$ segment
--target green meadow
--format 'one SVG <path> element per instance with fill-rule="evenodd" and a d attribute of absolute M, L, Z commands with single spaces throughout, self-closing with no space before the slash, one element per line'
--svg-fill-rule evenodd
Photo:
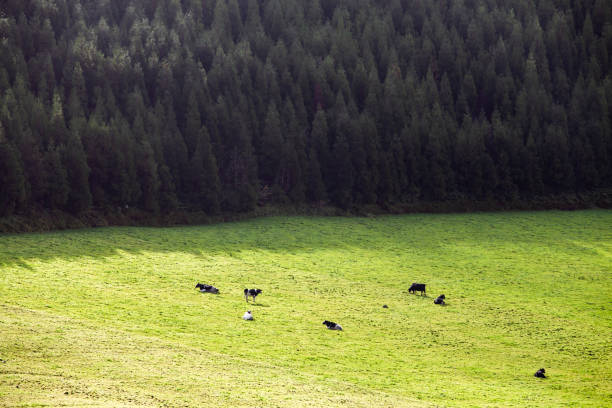
<path fill-rule="evenodd" d="M 599 210 L 572 212 L 535 212 L 385 216 L 373 218 L 316 217 L 272 217 L 215 225 L 165 228 L 118 227 L 17 235 L 0 235 L 0 406 L 15 407 L 574 407 L 612 407 L 612 212 Z M 242 291 L 245 287 L 264 289 L 255 304 L 246 304 Z M 193 287 L 199 282 L 216 285 L 220 295 L 201 294 Z M 407 293 L 411 282 L 427 283 L 427 297 Z M 343 332 L 326 330 L 323 319 L 342 324 Z M 434 297 L 445 293 L 447 306 L 433 305 Z M 245 322 L 240 316 L 249 308 L 256 320 Z M 547 380 L 532 376 L 541 367 L 546 368 Z"/>

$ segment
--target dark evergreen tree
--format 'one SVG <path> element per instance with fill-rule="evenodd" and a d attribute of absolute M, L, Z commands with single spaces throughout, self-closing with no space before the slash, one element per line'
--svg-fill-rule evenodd
<path fill-rule="evenodd" d="M 210 137 L 206 127 L 201 127 L 195 151 L 190 160 L 189 181 L 190 179 L 189 189 L 191 193 L 190 198 L 193 205 L 209 214 L 215 214 L 219 212 L 220 208 L 220 201 L 219 197 L 220 189 L 220 185 L 216 161 L 212 153 L 212 149 L 210 143 Z"/>
<path fill-rule="evenodd" d="M 331 164 L 330 150 L 328 134 L 328 128 L 326 114 L 323 110 L 319 108 L 314 117 L 312 124 L 310 136 L 310 144 L 317 157 L 318 162 L 323 180 L 329 180 L 330 171 L 328 166 Z"/>
<path fill-rule="evenodd" d="M 344 131 L 340 131 L 336 136 L 332 153 L 333 162 L 331 166 L 332 172 L 332 187 L 330 195 L 334 203 L 341 208 L 349 208 L 353 203 L 352 193 L 354 178 L 350 152 L 347 137 Z"/>
<path fill-rule="evenodd" d="M 5 216 L 10 215 L 23 204 L 26 198 L 26 182 L 17 149 L 4 137 L 2 128 L 0 122 L 0 215 Z"/>
<path fill-rule="evenodd" d="M 283 138 L 281 124 L 280 116 L 276 106 L 273 102 L 268 108 L 263 130 L 260 147 L 258 152 L 259 162 L 259 177 L 263 184 L 271 186 L 275 183 L 280 169 L 280 165 L 283 142 Z"/>
<path fill-rule="evenodd" d="M 68 183 L 67 174 L 66 170 L 63 166 L 60 153 L 56 147 L 52 146 L 44 153 L 44 171 L 46 175 L 46 187 L 45 202 L 48 207 L 52 209 L 61 209 L 65 207 L 67 203 L 70 190 Z"/>
<path fill-rule="evenodd" d="M 187 106 L 187 110 L 185 124 L 185 128 L 183 133 L 185 142 L 189 154 L 194 154 L 198 142 L 200 137 L 200 130 L 202 125 L 201 118 L 195 92 L 192 90 L 189 95 Z"/>
<path fill-rule="evenodd" d="M 86 155 L 80 137 L 80 132 L 84 130 L 87 122 L 76 123 L 74 120 L 74 127 L 68 135 L 67 143 L 62 152 L 62 162 L 66 171 L 66 177 L 69 189 L 66 207 L 70 212 L 75 213 L 88 209 L 92 202 L 92 197 L 90 191 L 89 176 L 90 170 L 87 161 Z"/>
<path fill-rule="evenodd" d="M 311 148 L 308 157 L 308 164 L 306 176 L 306 197 L 309 202 L 320 203 L 324 201 L 327 196 L 321 173 L 318 155 L 314 148 Z"/>
<path fill-rule="evenodd" d="M 148 211 L 156 212 L 159 210 L 158 193 L 160 183 L 157 169 L 158 165 L 156 161 L 154 152 L 148 140 L 142 139 L 135 145 L 135 150 L 134 157 L 136 161 L 136 171 L 140 187 L 141 194 L 138 203 L 140 207 Z"/>
<path fill-rule="evenodd" d="M 440 110 L 437 104 L 432 111 L 429 119 L 431 124 L 425 136 L 424 153 L 427 167 L 423 175 L 423 191 L 425 198 L 436 200 L 444 200 L 449 192 L 448 188 L 450 172 L 448 169 L 450 162 L 449 157 L 445 149 L 445 141 L 447 136 Z"/>

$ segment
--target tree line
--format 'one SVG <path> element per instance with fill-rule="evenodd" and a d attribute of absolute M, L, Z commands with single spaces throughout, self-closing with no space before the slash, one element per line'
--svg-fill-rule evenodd
<path fill-rule="evenodd" d="M 343 208 L 400 203 L 495 199 L 505 203 L 550 194 L 574 193 L 612 187 L 612 2 L 602 0 L 28 0 L 5 0 L 0 7 L 0 216 L 36 209 L 72 212 L 128 206 L 160 214 L 180 209 L 210 213 L 251 211 L 259 203 L 329 204 Z"/>

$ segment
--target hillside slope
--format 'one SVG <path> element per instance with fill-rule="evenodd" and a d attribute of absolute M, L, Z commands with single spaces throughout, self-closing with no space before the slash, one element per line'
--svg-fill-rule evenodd
<path fill-rule="evenodd" d="M 612 214 L 606 211 L 457 215 L 393 216 L 372 219 L 277 217 L 205 227 L 164 228 L 106 228 L 65 232 L 0 236 L 0 406 L 205 406 L 347 406 L 466 407 L 470 406 L 591 407 L 610 406 L 612 299 Z M 220 295 L 200 294 L 194 287 L 196 282 L 211 283 L 220 289 Z M 414 281 L 427 283 L 428 296 L 408 295 L 408 287 Z M 264 289 L 255 304 L 245 302 L 242 291 L 245 287 Z M 343 332 L 326 330 L 323 319 L 342 324 Z M 532 373 L 545 366 L 549 379 L 539 381 Z M 432 299 L 444 292 L 447 306 L 435 306 Z M 240 319 L 246 309 L 253 311 L 254 322 Z"/>

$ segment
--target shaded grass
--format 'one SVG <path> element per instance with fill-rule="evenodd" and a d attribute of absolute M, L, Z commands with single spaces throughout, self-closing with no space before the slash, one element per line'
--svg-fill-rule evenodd
<path fill-rule="evenodd" d="M 377 218 L 330 218 L 276 217 L 202 227 L 158 228 L 108 228 L 38 234 L 0 236 L 0 346 L 0 399 L 10 406 L 46 405 L 143 406 L 194 406 L 207 403 L 218 406 L 578 406 L 611 406 L 610 364 L 612 316 L 612 214 L 608 211 L 386 216 Z M 247 306 L 241 296 L 243 287 L 261 287 L 264 291 L 255 305 Z M 407 290 L 412 281 L 427 282 L 429 297 L 407 295 Z M 201 295 L 193 287 L 197 281 L 213 284 L 222 290 L 220 295 Z M 321 322 L 327 318 L 343 325 L 343 333 L 326 331 Z M 536 380 L 532 373 L 541 366 L 547 369 L 549 380 Z M 447 307 L 434 306 L 432 299 L 441 293 L 447 294 Z M 247 307 L 254 311 L 255 321 L 246 323 L 239 318 Z M 255 400 L 243 401 L 244 393 Z"/>

